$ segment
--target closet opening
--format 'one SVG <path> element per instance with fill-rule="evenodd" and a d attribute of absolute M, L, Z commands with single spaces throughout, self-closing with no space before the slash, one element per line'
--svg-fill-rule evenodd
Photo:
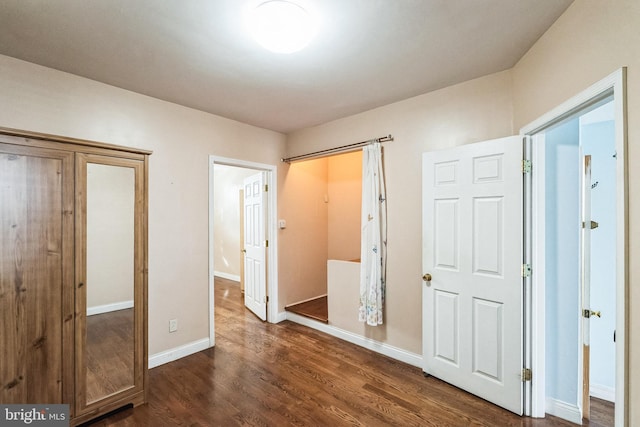
<path fill-rule="evenodd" d="M 305 195 L 312 200 L 305 201 L 305 227 L 310 244 L 307 249 L 314 252 L 313 258 L 317 273 L 312 279 L 299 284 L 298 300 L 284 307 L 287 312 L 327 324 L 337 316 L 350 316 L 357 320 L 359 294 L 361 228 L 362 180 L 362 149 L 340 154 L 292 163 L 289 172 L 290 176 L 295 175 L 295 182 L 306 188 Z"/>

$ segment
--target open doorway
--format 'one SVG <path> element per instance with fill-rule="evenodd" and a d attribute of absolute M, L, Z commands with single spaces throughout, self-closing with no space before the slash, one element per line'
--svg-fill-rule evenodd
<path fill-rule="evenodd" d="M 624 70 L 621 70 L 541 118 L 522 131 L 529 136 L 528 151 L 533 162 L 531 224 L 531 255 L 533 270 L 531 307 L 532 359 L 532 416 L 543 416 L 546 412 L 579 424 L 592 416 L 591 403 L 596 403 L 593 411 L 601 425 L 615 425 L 621 425 L 625 424 L 626 390 L 625 368 L 626 276 L 626 181 L 624 117 Z M 591 210 L 591 218 L 584 217 Z"/>
<path fill-rule="evenodd" d="M 246 196 L 247 186 L 254 187 L 259 180 L 255 193 L 260 194 L 261 203 L 254 220 L 264 223 L 256 241 L 264 253 L 261 267 L 265 277 L 263 295 L 260 299 L 264 316 L 259 317 L 273 323 L 277 317 L 278 298 L 277 285 L 277 245 L 276 222 L 277 184 L 275 166 L 233 159 L 210 156 L 209 161 L 209 304 L 210 346 L 215 344 L 214 303 L 214 280 L 215 276 L 236 282 L 240 288 L 245 275 L 246 244 L 245 221 L 241 214 L 244 210 L 243 205 L 247 200 Z M 248 307 L 245 300 L 245 306 L 254 311 L 255 307 Z M 244 295 L 246 300 L 247 291 Z"/>
<path fill-rule="evenodd" d="M 339 268 L 353 269 L 359 274 L 359 267 L 361 232 L 360 222 L 362 183 L 362 150 L 355 151 L 298 162 L 291 164 L 289 174 L 308 189 L 308 194 L 316 199 L 305 204 L 307 227 L 313 228 L 315 257 L 318 273 L 311 280 L 299 284 L 298 297 L 285 307 L 288 312 L 324 323 L 330 323 L 331 312 L 336 313 L 336 304 L 344 304 L 344 301 L 355 301 L 355 306 L 348 313 L 357 313 L 357 297 L 359 290 L 359 280 L 350 280 L 345 284 L 337 285 L 330 278 L 329 270 L 336 264 L 340 264 Z M 345 293 L 354 294 L 355 298 L 345 296 Z"/>
<path fill-rule="evenodd" d="M 614 341 L 616 310 L 615 303 L 615 223 L 616 219 L 615 198 L 615 145 L 614 120 L 611 99 L 605 99 L 603 105 L 580 112 L 563 122 L 545 131 L 543 140 L 545 155 L 545 233 L 546 381 L 546 399 L 551 413 L 575 410 L 575 414 L 565 416 L 575 421 L 582 418 L 590 419 L 591 400 L 602 399 L 613 403 L 609 408 L 612 419 L 615 396 L 615 345 Z M 607 408 L 603 401 L 594 400 L 595 408 Z"/>

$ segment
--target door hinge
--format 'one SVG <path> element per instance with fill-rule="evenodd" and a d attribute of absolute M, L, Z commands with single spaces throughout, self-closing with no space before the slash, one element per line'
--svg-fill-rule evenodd
<path fill-rule="evenodd" d="M 590 229 L 595 229 L 599 227 L 599 223 L 595 221 L 590 221 Z M 582 224 L 582 228 L 585 228 L 585 223 L 583 220 Z"/>
<path fill-rule="evenodd" d="M 268 192 L 268 184 L 265 184 L 264 187 L 264 191 L 267 192 Z"/>
<path fill-rule="evenodd" d="M 523 159 L 522 162 L 522 173 L 530 173 L 532 168 L 532 164 L 531 160 Z"/>
<path fill-rule="evenodd" d="M 523 382 L 531 381 L 532 379 L 532 370 L 528 368 L 523 368 L 522 370 L 521 377 Z"/>
<path fill-rule="evenodd" d="M 263 300 L 265 304 L 269 302 L 269 297 L 267 296 L 265 296 Z"/>
<path fill-rule="evenodd" d="M 522 264 L 521 270 L 521 274 L 523 278 L 526 278 L 531 276 L 532 271 L 531 264 Z"/>
<path fill-rule="evenodd" d="M 269 241 L 267 240 L 265 240 L 265 247 L 267 247 L 268 249 L 269 245 Z"/>

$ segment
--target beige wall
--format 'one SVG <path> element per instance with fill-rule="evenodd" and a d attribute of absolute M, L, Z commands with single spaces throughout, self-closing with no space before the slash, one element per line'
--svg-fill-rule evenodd
<path fill-rule="evenodd" d="M 362 176 L 362 150 L 334 156 L 327 158 L 328 164 L 328 259 L 345 260 L 356 260 L 360 258 L 361 236 L 361 210 Z"/>
<path fill-rule="evenodd" d="M 286 220 L 287 228 L 279 231 L 279 264 L 278 268 L 279 282 L 279 303 L 281 311 L 288 305 L 326 294 L 326 263 L 328 251 L 327 229 L 328 225 L 327 183 L 327 158 L 298 162 L 285 166 L 284 182 L 279 191 L 279 218 Z"/>
<path fill-rule="evenodd" d="M 630 361 L 629 371 L 630 393 L 630 425 L 640 425 L 640 408 L 632 403 L 640 400 L 640 329 L 640 265 L 634 262 L 640 255 L 640 171 L 633 167 L 640 158 L 640 74 L 640 2 L 636 0 L 601 1 L 597 0 L 581 0 L 573 3 L 568 9 L 519 62 L 513 70 L 514 106 L 515 128 L 519 128 L 623 66 L 628 66 L 627 84 L 628 117 L 629 211 L 629 317 L 629 339 Z"/>
<path fill-rule="evenodd" d="M 279 274 L 280 285 L 279 302 L 282 307 L 327 294 L 327 259 L 353 260 L 360 257 L 360 210 L 362 163 L 362 152 L 358 151 L 340 155 L 294 163 L 289 166 L 285 179 L 285 184 L 280 194 L 280 208 L 279 217 L 287 221 L 287 229 L 279 231 L 280 247 L 279 257 L 280 261 Z"/>
<path fill-rule="evenodd" d="M 291 134 L 288 140 L 288 156 L 370 139 L 392 133 L 396 141 L 384 144 L 388 208 L 388 254 L 387 303 L 385 324 L 379 327 L 376 336 L 383 342 L 421 355 L 421 275 L 421 154 L 426 151 L 511 135 L 512 131 L 511 72 L 502 72 L 389 105 L 370 111 Z M 293 239 L 287 242 L 287 250 L 298 255 L 297 263 L 304 263 L 309 256 L 305 250 L 307 243 Z M 292 271 L 285 281 L 281 269 L 280 288 L 285 290 L 300 282 Z M 291 209 L 296 197 L 290 193 L 288 199 L 281 202 L 282 208 Z M 346 295 L 330 295 L 330 298 L 350 298 Z M 344 329 L 359 330 L 355 323 Z M 281 251 L 281 266 L 287 257 Z M 317 269 L 326 269 L 326 264 Z M 286 186 L 291 180 L 287 176 Z M 353 322 L 358 322 L 354 315 Z"/>
<path fill-rule="evenodd" d="M 155 152 L 150 158 L 149 229 L 149 351 L 151 355 L 208 337 L 208 155 L 214 155 L 276 165 L 284 154 L 285 139 L 284 135 L 155 99 L 4 56 L 0 56 L 0 126 L 15 128 L 149 149 Z M 168 320 L 175 318 L 179 320 L 179 332 L 168 334 Z M 279 169 L 278 178 L 285 176 Z"/>

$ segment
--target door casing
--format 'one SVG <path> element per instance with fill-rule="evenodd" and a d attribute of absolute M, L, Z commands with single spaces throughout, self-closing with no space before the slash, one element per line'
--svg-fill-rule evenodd
<path fill-rule="evenodd" d="M 527 262 L 532 264 L 533 271 L 529 291 L 525 290 L 525 306 L 526 320 L 525 341 L 531 344 L 524 359 L 529 358 L 533 375 L 530 390 L 530 402 L 525 402 L 525 414 L 537 417 L 545 417 L 545 309 L 544 266 L 545 243 L 544 234 L 544 173 L 535 173 L 536 165 L 544 165 L 544 144 L 540 144 L 541 132 L 586 108 L 606 98 L 613 96 L 615 115 L 615 143 L 618 162 L 616 170 L 616 326 L 616 379 L 615 426 L 623 426 L 628 424 L 628 381 L 625 374 L 628 370 L 628 354 L 627 350 L 628 328 L 628 235 L 628 182 L 627 159 L 626 108 L 626 68 L 621 68 L 577 95 L 568 100 L 521 129 L 520 133 L 526 140 L 525 154 L 533 165 L 530 198 L 525 216 L 525 224 L 527 215 L 530 221 L 526 228 L 525 234 L 529 233 L 529 239 L 525 238 L 525 253 L 529 256 Z"/>

